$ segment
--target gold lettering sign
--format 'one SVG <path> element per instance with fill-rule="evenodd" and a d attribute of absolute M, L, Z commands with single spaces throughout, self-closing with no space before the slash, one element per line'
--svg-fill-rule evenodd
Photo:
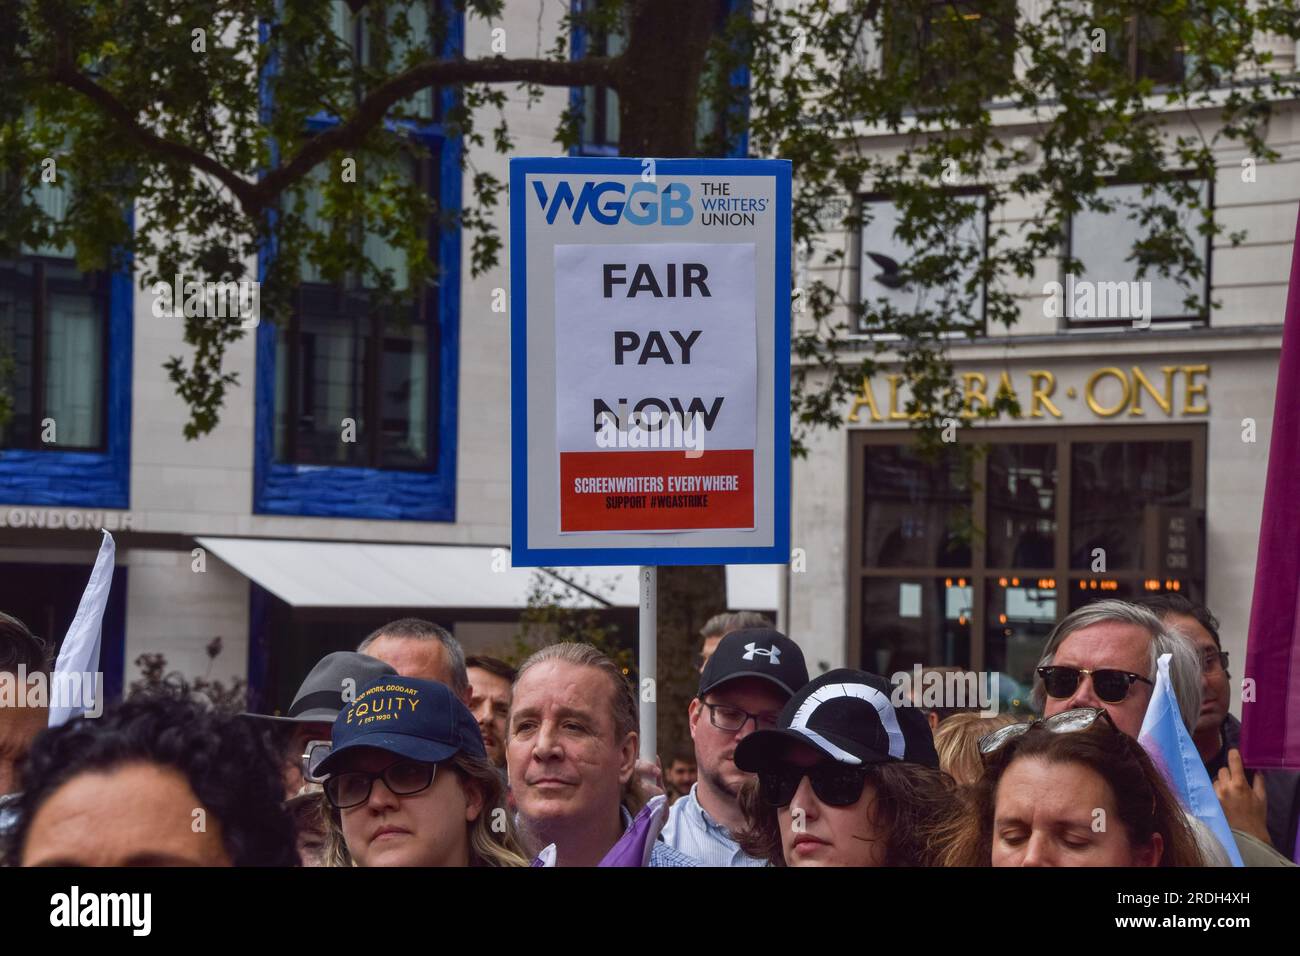
<path fill-rule="evenodd" d="M 1209 414 L 1208 383 L 1210 364 L 1160 365 L 1158 374 L 1150 373 L 1140 365 L 1098 367 L 1087 376 L 1082 389 L 1060 387 L 1057 374 L 1044 368 L 1014 374 L 1004 369 L 996 374 L 996 393 L 1018 398 L 1017 385 L 1028 388 L 1028 408 L 1022 407 L 1015 419 L 1064 419 L 1063 404 L 1081 399 L 1090 412 L 1098 418 L 1111 419 L 1126 413 L 1129 418 L 1171 417 Z M 908 421 L 905 375 L 893 373 L 882 376 L 889 387 L 887 412 L 882 413 L 869 378 L 863 379 L 860 392 L 855 394 L 845 420 L 857 424 L 865 407 L 872 423 Z M 963 418 L 974 419 L 980 407 L 990 408 L 990 373 L 978 371 L 960 372 Z M 1181 378 L 1181 404 L 1176 402 Z"/>

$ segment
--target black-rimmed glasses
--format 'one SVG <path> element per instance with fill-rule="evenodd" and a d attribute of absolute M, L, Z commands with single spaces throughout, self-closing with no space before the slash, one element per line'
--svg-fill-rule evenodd
<path fill-rule="evenodd" d="M 774 729 L 777 722 L 777 715 L 767 714 L 752 714 L 733 706 L 702 701 L 703 706 L 709 708 L 710 721 L 713 726 L 721 730 L 732 733 L 739 732 L 750 720 L 754 721 L 755 729 Z"/>
<path fill-rule="evenodd" d="M 328 801 L 337 809 L 348 809 L 365 803 L 370 797 L 375 780 L 382 779 L 385 785 L 395 796 L 406 796 L 421 792 L 429 787 L 435 778 L 436 764 L 406 759 L 400 759 L 378 773 L 352 771 L 333 774 L 325 781 L 324 788 Z"/>

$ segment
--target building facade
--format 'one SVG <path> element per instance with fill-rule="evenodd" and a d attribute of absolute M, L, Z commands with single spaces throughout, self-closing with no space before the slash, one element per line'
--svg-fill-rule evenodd
<path fill-rule="evenodd" d="M 404 322 L 375 326 L 345 291 L 308 278 L 289 316 L 266 316 L 227 352 L 227 368 L 238 375 L 213 433 L 191 442 L 183 436 L 187 414 L 162 365 L 185 350 L 180 319 L 157 316 L 156 299 L 128 273 L 79 274 L 67 250 L 41 249 L 0 265 L 0 335 L 14 350 L 15 414 L 0 435 L 0 605 L 46 636 L 66 631 L 105 527 L 118 541 L 118 568 L 105 626 L 102 664 L 110 691 L 131 683 L 141 654 L 161 653 L 183 675 L 248 679 L 255 707 L 282 707 L 311 663 L 391 618 L 414 612 L 450 626 L 470 651 L 506 650 L 538 577 L 509 565 L 509 315 L 500 308 L 509 270 L 508 249 L 494 273 L 471 277 L 465 236 L 430 226 L 442 278 Z M 1046 309 L 1043 287 L 1062 277 L 1053 261 L 1021 289 L 1020 323 L 951 342 L 960 386 L 974 405 L 1006 386 L 1019 398 L 1021 416 L 961 430 L 957 443 L 988 443 L 970 474 L 949 458 L 918 458 L 906 425 L 907 383 L 887 367 L 842 408 L 844 427 L 811 434 L 809 456 L 793 463 L 792 569 L 731 569 L 727 605 L 780 612 L 814 669 L 848 665 L 889 673 L 921 662 L 1000 670 L 1025 681 L 1051 623 L 1085 600 L 1177 590 L 1207 602 L 1223 623 L 1224 649 L 1243 660 L 1287 280 L 1300 192 L 1300 110 L 1280 103 L 1268 140 L 1282 158 L 1243 175 L 1245 155 L 1225 148 L 1208 194 L 1229 230 L 1247 229 L 1245 245 L 1207 247 L 1204 299 L 1223 303 L 1206 317 L 1180 312 L 1183 290 L 1155 288 L 1161 306 L 1148 328 Z M 555 155 L 558 117 L 572 104 L 584 115 L 583 155 L 615 153 L 617 112 L 604 92 L 546 88 L 531 107 L 513 97 L 504 109 L 518 155 Z M 506 180 L 508 156 L 464 144 L 440 124 L 444 104 L 430 94 L 422 135 L 432 159 L 410 173 L 447 209 L 468 194 L 459 154 L 469 149 L 474 167 Z M 559 6 L 508 3 L 499 24 L 469 21 L 448 42 L 471 57 L 492 55 L 496 25 L 524 55 L 549 49 L 562 25 Z M 881 204 L 875 227 L 826 237 L 849 250 L 848 271 L 806 261 L 796 282 L 819 274 L 857 297 L 878 292 L 866 254 L 889 252 L 887 197 L 848 196 L 843 201 Z M 632 635 L 637 591 L 631 569 L 577 570 L 557 580 L 578 586 L 577 599 L 612 608 Z M 1083 281 L 1124 279 L 1111 222 L 1075 222 L 1071 247 L 1093 270 Z M 618 47 L 609 38 L 574 38 L 573 49 Z M 900 149 L 890 136 L 867 134 L 870 149 Z M 1278 51 L 1278 69 L 1294 69 L 1295 49 Z M 337 30 L 353 29 L 339 2 Z M 53 189 L 44 198 L 56 212 L 63 195 Z M 506 203 L 493 212 L 504 235 Z"/>
<path fill-rule="evenodd" d="M 366 315 L 364 286 L 335 287 L 308 272 L 289 315 L 265 316 L 228 350 L 225 368 L 238 376 L 212 433 L 190 442 L 182 432 L 188 415 L 162 367 L 171 355 L 185 354 L 180 318 L 159 317 L 157 297 L 131 274 L 84 274 L 76 271 L 71 249 L 41 249 L 0 265 L 0 338 L 15 351 L 15 413 L 0 437 L 0 607 L 26 620 L 36 633 L 60 638 L 70 624 L 105 527 L 118 542 L 117 572 L 105 623 L 102 665 L 113 693 L 139 676 L 139 656 L 162 653 L 170 671 L 222 680 L 248 679 L 253 706 L 284 707 L 308 668 L 327 651 L 353 647 L 373 626 L 412 613 L 452 628 L 469 653 L 511 651 L 520 614 L 538 587 L 606 611 L 627 641 L 635 639 L 636 569 L 567 569 L 561 578 L 510 566 L 509 316 L 502 306 L 509 268 L 508 250 L 494 273 L 473 278 L 468 265 L 468 238 L 431 222 L 430 243 L 441 277 L 410 314 L 376 326 Z M 573 103 L 585 112 L 581 153 L 614 153 L 618 118 L 604 91 L 549 88 L 532 107 L 515 97 L 504 110 L 518 155 L 555 155 L 559 117 Z M 441 124 L 447 101 L 428 92 L 419 99 L 428 120 L 414 131 L 429 148 L 430 160 L 409 172 L 445 210 L 459 208 L 468 189 L 459 161 L 467 149 L 474 167 L 507 181 L 508 156 L 468 145 Z M 510 4 L 496 23 L 457 20 L 444 52 L 491 57 L 497 28 L 521 56 L 551 48 L 562 26 L 560 7 Z M 777 590 L 739 569 L 732 576 L 736 601 Z M 338 0 L 333 15 L 339 35 L 364 44 L 364 29 Z M 366 253 L 402 280 L 401 264 L 382 242 L 373 241 Z M 56 214 L 68 197 L 51 186 L 41 199 Z M 495 226 L 506 234 L 506 202 L 495 210 Z"/>
<path fill-rule="evenodd" d="M 1246 230 L 1246 240 L 1235 248 L 1225 237 L 1203 242 L 1204 283 L 1179 284 L 1156 277 L 1141 287 L 1127 257 L 1138 229 L 1123 213 L 1080 213 L 1070 224 L 1070 249 L 1084 264 L 1083 275 L 1066 275 L 1059 260 L 1042 261 L 1032 279 L 1014 285 L 1020 320 L 1009 329 L 966 315 L 976 332 L 949 342 L 958 392 L 974 410 L 1004 390 L 1015 396 L 1020 413 L 950 429 L 938 457 L 921 456 L 908 429 L 908 385 L 891 353 L 841 411 L 843 427 L 811 434 L 808 457 L 793 463 L 793 542 L 804 568 L 791 567 L 788 588 L 790 630 L 813 645 L 810 656 L 888 674 L 922 664 L 995 670 L 1027 687 L 1049 629 L 1073 608 L 1102 597 L 1134 599 L 1172 590 L 1207 604 L 1220 621 L 1222 641 L 1239 678 L 1245 652 L 1284 312 L 1300 198 L 1300 103 L 1277 103 L 1267 140 L 1280 158 L 1267 164 L 1229 146 L 1216 150 L 1216 176 L 1198 185 L 1228 232 Z M 855 232 L 828 232 L 822 238 L 846 253 L 848 268 L 814 259 L 803 264 L 802 279 L 821 278 L 850 299 L 887 294 L 877 255 L 901 260 L 910 251 L 891 236 L 888 197 L 843 197 L 875 206 L 873 220 Z M 1165 117 L 1174 132 L 1212 131 L 1216 116 L 1208 111 Z M 1010 134 L 1024 135 L 1024 117 L 1003 110 L 995 119 Z M 864 148 L 886 152 L 900 148 L 896 137 L 867 134 Z M 1011 226 L 1033 212 L 1018 198 L 1001 213 Z M 974 242 L 987 235 L 981 204 L 972 203 Z M 1130 290 L 1147 296 L 1140 315 L 1119 301 Z M 1293 45 L 1278 48 L 1280 71 L 1296 68 Z M 1136 188 L 1118 181 L 1104 188 L 1114 197 Z M 864 351 L 873 344 L 865 331 L 856 340 Z"/>

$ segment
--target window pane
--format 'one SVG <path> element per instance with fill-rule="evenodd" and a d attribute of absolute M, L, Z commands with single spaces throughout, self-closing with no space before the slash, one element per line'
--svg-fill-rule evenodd
<path fill-rule="evenodd" d="M 1020 684 L 1025 700 L 1033 679 L 1034 669 L 1041 654 L 1048 635 L 1056 623 L 1058 595 L 1055 578 L 1025 578 L 1000 576 L 988 579 L 986 588 L 985 633 L 985 665 L 987 669 L 1000 672 Z"/>
<path fill-rule="evenodd" d="M 1052 444 L 992 445 L 987 460 L 987 563 L 990 568 L 1021 569 L 1045 569 L 1053 567 L 1056 530 L 1056 446 Z"/>
<path fill-rule="evenodd" d="M 395 75 L 419 63 L 431 58 L 433 54 L 428 11 L 424 3 L 414 3 L 405 8 L 389 7 L 388 14 L 391 47 L 388 70 L 390 75 Z M 421 118 L 428 119 L 433 118 L 433 89 L 426 87 L 401 103 L 401 109 Z M 404 13 L 409 29 L 409 37 L 400 40 L 393 32 L 398 19 Z"/>
<path fill-rule="evenodd" d="M 864 222 L 861 228 L 860 299 L 869 312 L 862 319 L 861 331 L 872 332 L 871 312 L 878 313 L 884 305 L 908 313 L 919 308 L 937 308 L 947 295 L 951 303 L 960 306 L 959 312 L 948 317 L 950 323 L 957 327 L 967 325 L 979 328 L 984 324 L 983 295 L 967 295 L 964 285 L 977 274 L 976 262 L 972 261 L 954 274 L 948 286 L 937 285 L 921 288 L 905 283 L 898 270 L 920 256 L 932 253 L 898 237 L 896 231 L 903 220 L 898 204 L 888 198 L 864 201 Z M 982 251 L 985 243 L 985 198 L 981 195 L 954 196 L 952 202 L 964 205 L 969 213 L 955 239 L 964 254 L 966 249 Z"/>
<path fill-rule="evenodd" d="M 1069 583 L 1068 594 L 1069 611 L 1072 611 L 1099 600 L 1115 599 L 1126 601 L 1132 601 L 1147 595 L 1140 583 L 1120 578 L 1097 575 L 1083 578 L 1072 578 Z"/>
<path fill-rule="evenodd" d="M 0 447 L 27 447 L 34 441 L 33 425 L 32 365 L 33 347 L 33 264 L 28 261 L 0 260 L 0 389 L 8 398 L 10 417 L 8 423 L 0 426 Z"/>
<path fill-rule="evenodd" d="M 1132 258 L 1134 245 L 1148 231 L 1129 215 L 1144 203 L 1139 185 L 1111 185 L 1098 190 L 1098 196 L 1115 205 L 1111 213 L 1084 208 L 1071 218 L 1071 253 L 1082 262 L 1082 274 L 1075 276 L 1075 291 L 1064 289 L 1063 313 L 1071 324 L 1130 322 L 1148 308 L 1151 319 L 1201 319 L 1205 304 L 1205 278 L 1164 277 L 1151 269 L 1143 279 L 1144 286 L 1130 286 L 1137 281 L 1137 264 Z M 1195 244 L 1204 267 L 1206 240 L 1197 235 L 1192 210 L 1184 206 L 1178 211 L 1180 226 Z M 1177 209 L 1178 201 L 1162 189 L 1150 200 Z M 1197 184 L 1199 204 L 1207 203 L 1208 187 L 1204 181 Z M 1188 309 L 1183 300 L 1190 294 L 1200 303 L 1199 309 Z"/>
<path fill-rule="evenodd" d="M 93 277 L 83 276 L 71 264 L 50 264 L 46 266 L 47 306 L 45 336 L 45 416 L 54 420 L 58 447 L 96 448 L 102 443 L 101 424 L 104 366 L 104 332 L 107 319 L 106 302 L 96 291 Z"/>
<path fill-rule="evenodd" d="M 971 494 L 959 456 L 954 452 L 946 453 L 936 462 L 926 461 L 907 445 L 869 445 L 865 446 L 863 560 L 865 567 L 969 567 L 971 560 L 969 537 Z"/>
<path fill-rule="evenodd" d="M 70 193 L 67 187 L 66 174 L 60 174 L 65 181 L 57 183 L 41 182 L 33 188 L 33 197 L 37 205 L 54 220 L 62 222 L 66 216 L 67 206 L 70 199 Z M 21 251 L 28 254 L 72 259 L 75 255 L 75 248 L 70 243 L 62 246 L 47 244 L 37 248 L 23 247 Z"/>
<path fill-rule="evenodd" d="M 886 69 L 890 75 L 911 82 L 924 94 L 941 97 L 953 84 L 974 83 L 988 84 L 990 78 L 1011 77 L 1014 69 L 1016 0 L 985 0 L 981 2 L 955 2 L 954 1 L 885 4 L 884 28 Z"/>
<path fill-rule="evenodd" d="M 942 579 L 912 578 L 867 578 L 862 581 L 862 610 L 861 661 L 864 669 L 886 676 L 898 671 L 909 670 L 914 664 L 929 665 L 968 665 L 973 592 L 971 579 L 962 577 Z"/>
<path fill-rule="evenodd" d="M 1106 570 L 1137 570 L 1147 565 L 1154 556 L 1144 555 L 1144 510 L 1147 505 L 1186 508 L 1192 505 L 1192 443 L 1184 442 L 1106 442 L 1073 444 L 1071 452 L 1071 568 L 1091 570 L 1098 558 L 1104 556 Z M 1099 548 L 1104 554 L 1093 554 Z"/>
<path fill-rule="evenodd" d="M 302 295 L 304 307 L 299 317 L 299 371 L 300 381 L 297 435 L 298 462 L 363 466 L 366 462 L 366 427 L 362 389 L 366 356 L 366 331 L 369 323 L 353 298 L 343 297 L 340 311 L 332 313 L 323 309 L 336 296 L 329 292 Z M 344 431 L 344 419 L 352 419 L 356 427 L 350 434 Z M 354 306 L 353 311 L 345 308 L 350 301 Z"/>
<path fill-rule="evenodd" d="M 289 461 L 288 439 L 289 435 L 289 419 L 292 412 L 290 404 L 290 355 L 289 351 L 292 346 L 288 322 L 277 323 L 276 336 L 275 404 L 274 444 L 276 460 Z"/>
<path fill-rule="evenodd" d="M 412 322 L 406 330 L 391 329 L 385 338 L 381 360 L 380 393 L 380 419 L 382 450 L 382 467 L 415 467 L 427 464 L 429 460 L 429 350 L 427 329 L 422 323 Z"/>

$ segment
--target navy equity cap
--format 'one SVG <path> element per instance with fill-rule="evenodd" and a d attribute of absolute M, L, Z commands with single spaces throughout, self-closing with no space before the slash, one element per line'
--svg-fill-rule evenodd
<path fill-rule="evenodd" d="M 701 697 L 725 682 L 742 677 L 753 677 L 766 680 L 776 685 L 788 695 L 794 695 L 809 679 L 802 651 L 795 642 L 772 628 L 747 628 L 733 631 L 724 636 L 707 662 L 701 675 L 697 697 Z"/>
<path fill-rule="evenodd" d="M 928 722 L 919 708 L 912 706 L 895 707 L 891 701 L 892 686 L 884 677 L 856 670 L 837 669 L 817 677 L 791 698 L 778 719 L 777 729 L 756 731 L 740 742 L 734 754 L 735 765 L 746 772 L 758 772 L 785 761 L 794 744 L 807 745 L 840 763 L 853 766 L 895 760 L 937 768 L 939 763 Z"/>
<path fill-rule="evenodd" d="M 368 747 L 387 751 L 417 761 L 439 763 L 462 751 L 484 759 L 486 754 L 477 722 L 471 713 L 446 685 L 434 681 L 386 675 L 359 688 L 355 699 L 347 703 L 334 722 L 331 753 L 317 768 L 317 775 L 324 776 L 337 770 L 340 755 L 353 748 Z"/>

